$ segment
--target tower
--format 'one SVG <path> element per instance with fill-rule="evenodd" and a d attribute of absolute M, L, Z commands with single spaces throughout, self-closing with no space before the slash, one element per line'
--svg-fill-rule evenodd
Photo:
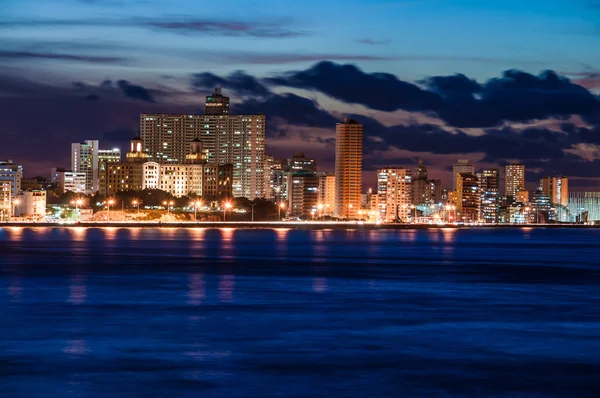
<path fill-rule="evenodd" d="M 336 123 L 336 148 L 335 165 L 336 187 L 336 215 L 342 218 L 353 219 L 357 218 L 361 203 L 362 173 L 362 147 L 363 125 L 352 119 L 345 118 L 343 123 Z"/>

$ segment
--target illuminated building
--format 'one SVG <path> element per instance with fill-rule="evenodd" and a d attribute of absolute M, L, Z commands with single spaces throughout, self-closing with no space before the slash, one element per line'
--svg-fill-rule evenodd
<path fill-rule="evenodd" d="M 459 159 L 457 163 L 453 165 L 453 190 L 457 189 L 458 174 L 462 173 L 471 174 L 475 174 L 475 166 L 468 161 L 464 159 Z"/>
<path fill-rule="evenodd" d="M 541 180 L 540 185 L 543 192 L 550 197 L 553 204 L 559 204 L 564 206 L 568 206 L 569 202 L 568 177 L 543 177 Z"/>
<path fill-rule="evenodd" d="M 518 191 L 524 190 L 525 186 L 525 166 L 519 163 L 513 163 L 505 166 L 505 195 L 513 197 L 516 201 L 516 196 Z"/>
<path fill-rule="evenodd" d="M 99 141 L 95 140 L 87 140 L 82 143 L 71 143 L 71 171 L 78 173 L 84 173 L 86 176 L 86 193 L 94 193 L 99 190 L 99 156 Z"/>
<path fill-rule="evenodd" d="M 58 188 L 61 193 L 67 192 L 69 191 L 79 193 L 86 193 L 86 185 L 87 177 L 86 173 L 80 172 L 74 172 L 70 170 L 66 170 L 62 168 L 52 168 L 51 173 L 51 182 L 56 184 Z"/>
<path fill-rule="evenodd" d="M 570 214 L 574 217 L 576 221 L 583 223 L 598 221 L 600 221 L 600 192 L 573 192 L 569 194 L 569 202 L 568 207 Z"/>
<path fill-rule="evenodd" d="M 109 163 L 113 163 L 120 162 L 121 160 L 121 152 L 119 148 L 114 148 L 112 149 L 98 149 L 98 159 L 99 163 L 104 162 Z"/>
<path fill-rule="evenodd" d="M 528 191 L 524 189 L 521 189 L 517 191 L 515 197 L 515 202 L 520 203 L 528 203 L 529 201 L 529 193 Z"/>
<path fill-rule="evenodd" d="M 140 118 L 141 137 L 144 142 L 144 151 L 150 155 L 152 160 L 162 164 L 169 163 L 183 163 L 189 143 L 198 137 L 203 143 L 208 164 L 233 164 L 232 188 L 234 196 L 252 199 L 265 196 L 265 135 L 266 121 L 264 115 L 232 115 L 221 110 L 229 107 L 222 105 L 229 102 L 223 97 L 217 102 L 207 100 L 207 104 L 218 104 L 207 106 L 206 115 L 160 114 L 142 114 Z"/>
<path fill-rule="evenodd" d="M 552 216 L 551 210 L 552 206 L 550 197 L 540 189 L 538 189 L 533 193 L 532 198 L 530 202 L 531 210 L 530 222 L 541 223 L 547 222 L 552 219 L 551 214 Z"/>
<path fill-rule="evenodd" d="M 213 94 L 206 97 L 205 106 L 205 115 L 226 115 L 230 113 L 230 98 L 222 95 L 221 88 L 215 88 Z"/>
<path fill-rule="evenodd" d="M 12 160 L 0 160 L 0 181 L 7 181 L 11 182 L 11 194 L 14 198 L 21 190 L 21 183 L 23 176 L 23 169 L 21 165 L 14 164 Z"/>
<path fill-rule="evenodd" d="M 265 183 L 264 191 L 265 195 L 264 196 L 265 199 L 273 200 L 275 198 L 274 181 L 273 176 L 277 163 L 274 156 L 270 155 L 265 155 L 264 176 L 264 185 Z"/>
<path fill-rule="evenodd" d="M 287 211 L 290 216 L 308 218 L 316 214 L 318 203 L 318 193 L 319 179 L 317 175 L 317 165 L 315 159 L 306 158 L 303 152 L 298 152 L 286 160 L 285 169 L 287 176 L 286 180 L 287 184 L 286 190 L 287 200 Z"/>
<path fill-rule="evenodd" d="M 203 172 L 204 177 L 203 182 L 203 189 L 202 196 L 215 196 L 232 197 L 233 195 L 232 183 L 233 177 L 233 165 L 230 164 L 218 165 L 205 164 Z"/>
<path fill-rule="evenodd" d="M 336 206 L 335 213 L 337 217 L 349 219 L 357 219 L 360 208 L 360 196 L 362 188 L 362 147 L 363 125 L 352 119 L 345 118 L 343 123 L 336 123 L 336 151 L 335 160 Z"/>
<path fill-rule="evenodd" d="M 11 217 L 12 211 L 12 197 L 11 193 L 12 189 L 12 181 L 4 181 L 0 180 L 0 222 L 5 221 L 9 221 Z"/>
<path fill-rule="evenodd" d="M 441 193 L 442 189 L 440 180 L 429 180 L 427 169 L 421 160 L 419 160 L 417 167 L 413 172 L 411 184 L 412 194 L 412 204 L 414 205 L 440 203 L 442 200 L 442 195 Z"/>
<path fill-rule="evenodd" d="M 499 219 L 499 202 L 500 174 L 498 169 L 487 169 L 477 174 L 480 196 L 480 220 L 485 223 L 498 223 Z"/>
<path fill-rule="evenodd" d="M 323 215 L 333 215 L 335 207 L 335 175 L 331 174 L 323 174 L 319 176 L 319 195 L 318 202 L 322 207 L 319 212 Z"/>
<path fill-rule="evenodd" d="M 379 214 L 379 219 L 384 222 L 407 222 L 411 214 L 411 202 L 411 171 L 407 169 L 395 167 L 377 169 L 377 207 Z"/>
<path fill-rule="evenodd" d="M 479 217 L 480 207 L 480 196 L 478 179 L 475 175 L 467 173 L 459 173 L 457 177 L 457 185 L 456 192 L 457 194 L 456 207 L 461 219 L 465 222 L 477 222 Z"/>
<path fill-rule="evenodd" d="M 20 217 L 38 218 L 46 216 L 46 191 L 40 190 L 30 191 L 20 192 L 15 199 L 16 206 L 15 209 L 15 216 Z"/>
<path fill-rule="evenodd" d="M 130 142 L 130 149 L 127 153 L 125 162 L 103 162 L 102 167 L 99 172 L 99 187 L 100 194 L 106 197 L 111 196 L 120 191 L 137 190 L 142 190 L 144 187 L 144 166 L 149 160 L 148 154 L 143 151 L 143 142 L 140 137 L 134 137 Z"/>

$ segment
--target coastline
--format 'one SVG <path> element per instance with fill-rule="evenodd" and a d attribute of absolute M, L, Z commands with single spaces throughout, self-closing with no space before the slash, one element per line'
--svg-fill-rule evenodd
<path fill-rule="evenodd" d="M 537 228 L 576 228 L 593 229 L 600 228 L 600 225 L 568 224 L 498 224 L 494 225 L 486 224 L 463 225 L 445 224 L 401 224 L 345 222 L 240 222 L 233 221 L 229 222 L 216 221 L 212 222 L 134 222 L 125 222 L 121 221 L 101 222 L 96 221 L 92 222 L 67 223 L 25 222 L 0 222 L 0 229 L 10 227 L 35 228 L 225 228 L 248 229 L 276 229 L 280 228 L 291 229 L 312 229 L 316 230 L 335 229 L 387 230 L 411 230 L 434 229 L 508 229 Z"/>

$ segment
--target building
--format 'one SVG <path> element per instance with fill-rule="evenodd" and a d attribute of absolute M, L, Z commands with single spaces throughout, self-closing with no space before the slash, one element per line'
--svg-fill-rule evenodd
<path fill-rule="evenodd" d="M 103 162 L 110 163 L 114 163 L 121 162 L 121 150 L 118 148 L 115 148 L 111 149 L 98 149 L 98 159 L 99 163 Z"/>
<path fill-rule="evenodd" d="M 71 143 L 71 171 L 79 173 L 85 173 L 86 177 L 86 193 L 96 193 L 99 189 L 99 156 L 99 141 L 95 140 L 87 140 L 82 143 Z"/>
<path fill-rule="evenodd" d="M 233 192 L 232 184 L 233 176 L 233 165 L 229 164 L 221 165 L 217 165 L 205 164 L 203 172 L 203 187 L 202 196 L 216 196 L 233 197 Z"/>
<path fill-rule="evenodd" d="M 573 216 L 575 220 L 581 223 L 594 222 L 600 221 L 600 192 L 573 192 L 569 194 L 569 202 L 568 207 L 569 213 Z"/>
<path fill-rule="evenodd" d="M 158 189 L 165 191 L 176 197 L 186 196 L 190 194 L 203 195 L 202 185 L 204 176 L 204 165 L 200 164 L 164 164 L 160 165 Z"/>
<path fill-rule="evenodd" d="M 305 157 L 305 153 L 297 152 L 290 158 L 286 159 L 284 169 L 287 175 L 286 181 L 287 183 L 286 191 L 287 201 L 287 213 L 293 217 L 309 218 L 315 215 L 318 208 L 318 204 L 319 192 L 318 194 L 319 178 L 317 175 L 317 164 L 315 160 L 310 158 Z"/>
<path fill-rule="evenodd" d="M 471 174 L 475 174 L 475 166 L 465 159 L 460 159 L 457 163 L 453 165 L 453 190 L 457 190 L 457 184 L 458 174 L 462 173 Z"/>
<path fill-rule="evenodd" d="M 226 115 L 230 114 L 230 98 L 222 95 L 222 88 L 215 88 L 212 95 L 206 97 L 205 106 L 205 115 Z"/>
<path fill-rule="evenodd" d="M 265 195 L 264 196 L 265 199 L 272 200 L 275 198 L 274 185 L 273 173 L 275 168 L 276 162 L 274 155 L 265 155 L 264 176 L 264 185 L 265 183 L 264 191 Z"/>
<path fill-rule="evenodd" d="M 379 220 L 386 222 L 407 222 L 411 213 L 411 170 L 397 167 L 389 167 L 391 168 L 378 169 L 377 172 L 378 183 L 377 188 L 377 208 L 379 215 Z"/>
<path fill-rule="evenodd" d="M 46 191 L 40 190 L 28 191 L 20 192 L 15 199 L 14 203 L 16 204 L 15 209 L 15 216 L 19 217 L 38 218 L 46 216 Z"/>
<path fill-rule="evenodd" d="M 336 187 L 335 182 L 335 175 L 331 174 L 321 174 L 319 177 L 319 188 L 318 207 L 320 204 L 320 214 L 330 216 L 334 214 L 335 208 L 335 192 Z"/>
<path fill-rule="evenodd" d="M 549 195 L 545 194 L 541 189 L 537 189 L 532 195 L 532 199 L 530 202 L 531 211 L 530 222 L 535 223 L 545 223 L 549 221 L 553 218 L 551 210 L 552 208 L 552 204 Z"/>
<path fill-rule="evenodd" d="M 148 154 L 143 151 L 143 142 L 140 137 L 134 137 L 130 142 L 130 149 L 127 153 L 125 162 L 102 162 L 99 172 L 99 193 L 105 197 L 110 197 L 118 192 L 132 190 L 142 190 L 145 186 L 145 173 L 148 171 L 146 163 L 150 160 Z M 157 178 L 154 182 L 158 183 Z"/>
<path fill-rule="evenodd" d="M 427 169 L 424 165 L 422 160 L 419 160 L 417 167 L 413 172 L 411 184 L 412 193 L 411 194 L 413 205 L 430 204 L 438 203 L 442 202 L 442 186 L 440 180 L 429 180 Z"/>
<path fill-rule="evenodd" d="M 467 173 L 459 173 L 457 177 L 457 186 L 456 191 L 457 195 L 456 204 L 456 209 L 459 214 L 459 220 L 466 222 L 477 222 L 479 217 L 480 209 L 480 195 L 478 178 L 475 175 Z"/>
<path fill-rule="evenodd" d="M 343 123 L 336 123 L 336 154 L 335 158 L 336 192 L 336 208 L 335 213 L 337 217 L 349 219 L 357 219 L 360 208 L 360 196 L 362 189 L 362 147 L 363 125 L 352 119 L 345 118 Z"/>
<path fill-rule="evenodd" d="M 21 182 L 23 177 L 23 169 L 21 165 L 14 164 L 12 160 L 0 160 L 0 181 L 7 181 L 11 182 L 11 195 L 13 198 L 22 190 L 21 186 Z"/>
<path fill-rule="evenodd" d="M 211 164 L 233 164 L 233 179 L 232 184 L 234 196 L 252 199 L 265 196 L 265 135 L 266 121 L 264 115 L 232 115 L 223 111 L 229 102 L 228 97 L 209 96 L 206 104 L 218 104 L 207 106 L 206 115 L 158 114 L 142 114 L 140 118 L 140 130 L 144 145 L 144 151 L 155 161 L 161 164 L 170 163 L 183 163 L 190 142 L 195 139 L 202 140 L 207 162 Z"/>
<path fill-rule="evenodd" d="M 4 181 L 0 180 L 0 222 L 5 222 L 10 220 L 12 213 L 12 194 L 11 196 L 12 188 L 12 181 Z"/>
<path fill-rule="evenodd" d="M 479 186 L 480 198 L 480 221 L 484 223 L 490 223 L 494 224 L 499 222 L 499 206 L 500 174 L 498 169 L 484 169 L 481 173 L 477 173 L 477 177 Z"/>
<path fill-rule="evenodd" d="M 516 203 L 529 203 L 529 193 L 528 191 L 524 189 L 521 189 L 516 192 L 515 198 L 514 198 Z"/>
<path fill-rule="evenodd" d="M 563 206 L 568 206 L 569 201 L 568 178 L 563 176 L 561 177 L 543 177 L 540 182 L 540 186 L 542 191 L 551 198 L 551 202 L 554 204 L 559 204 Z"/>
<path fill-rule="evenodd" d="M 521 191 L 525 189 L 525 166 L 518 162 L 511 164 L 505 166 L 505 196 L 509 196 L 516 199 L 517 192 Z"/>
<path fill-rule="evenodd" d="M 87 177 L 86 173 L 81 172 L 81 173 L 74 172 L 63 168 L 52 168 L 51 173 L 51 182 L 57 185 L 59 192 L 64 193 L 69 191 L 79 193 L 86 193 L 86 185 Z"/>

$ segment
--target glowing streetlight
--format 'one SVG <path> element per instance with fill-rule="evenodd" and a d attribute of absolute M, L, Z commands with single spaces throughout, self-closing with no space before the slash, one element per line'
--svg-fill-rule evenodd
<path fill-rule="evenodd" d="M 197 210 L 200 206 L 201 208 L 202 202 L 199 200 L 196 201 L 191 204 L 194 206 L 194 221 L 197 221 Z"/>
<path fill-rule="evenodd" d="M 83 203 L 83 201 L 81 198 L 77 198 L 79 199 L 73 200 L 70 203 L 75 205 L 77 218 L 79 219 L 79 205 L 80 207 Z"/>
<path fill-rule="evenodd" d="M 139 207 L 140 201 L 136 199 L 135 198 L 132 202 L 132 203 L 136 208 L 137 206 L 137 211 L 139 214 Z"/>
<path fill-rule="evenodd" d="M 170 200 L 172 201 L 163 201 L 163 205 L 167 207 L 167 215 L 171 214 L 170 213 L 171 208 L 174 204 L 174 201 Z"/>
<path fill-rule="evenodd" d="M 280 202 L 278 206 L 278 219 L 281 220 L 281 210 L 285 208 L 285 204 L 286 203 Z"/>
<path fill-rule="evenodd" d="M 225 223 L 226 219 L 226 211 L 232 208 L 232 206 L 231 202 L 225 202 L 223 206 L 224 219 L 223 220 Z"/>
<path fill-rule="evenodd" d="M 20 200 L 18 199 L 14 199 L 13 203 L 14 205 L 13 213 L 13 217 L 16 217 L 16 209 L 19 204 L 20 204 Z"/>
<path fill-rule="evenodd" d="M 115 201 L 114 199 L 109 199 L 107 202 L 107 221 L 110 221 L 110 206 L 114 205 Z"/>

